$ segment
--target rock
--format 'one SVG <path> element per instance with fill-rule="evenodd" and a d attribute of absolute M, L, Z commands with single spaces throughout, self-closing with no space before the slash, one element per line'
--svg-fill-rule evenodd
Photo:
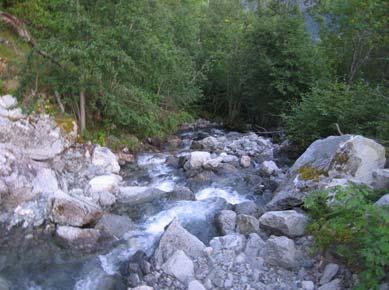
<path fill-rule="evenodd" d="M 210 170 L 214 170 L 218 168 L 221 164 L 223 160 L 221 157 L 217 157 L 217 158 L 210 159 L 204 162 L 202 166 L 203 166 L 204 169 Z"/>
<path fill-rule="evenodd" d="M 95 228 L 99 230 L 103 231 L 109 234 L 118 238 L 122 238 L 125 233 L 133 229 L 134 227 L 132 220 L 129 217 L 112 214 L 104 214 L 100 219 L 96 225 Z"/>
<path fill-rule="evenodd" d="M 213 238 L 210 242 L 210 246 L 214 251 L 215 252 L 219 252 L 223 250 L 232 250 L 236 252 L 242 251 L 244 249 L 245 245 L 245 238 L 243 235 L 235 234 L 229 234 L 227 235 Z"/>
<path fill-rule="evenodd" d="M 288 269 L 293 269 L 296 265 L 296 252 L 295 245 L 294 241 L 284 236 L 280 237 L 271 236 L 266 242 L 265 249 L 266 253 L 265 260 L 268 264 Z"/>
<path fill-rule="evenodd" d="M 184 167 L 186 170 L 193 169 L 197 169 L 201 168 L 204 163 L 210 159 L 211 159 L 211 156 L 209 152 L 199 151 L 195 151 L 190 153 L 189 160 L 185 163 Z"/>
<path fill-rule="evenodd" d="M 128 290 L 154 290 L 154 288 L 149 286 L 141 285 L 143 286 L 140 286 L 132 288 L 128 288 Z"/>
<path fill-rule="evenodd" d="M 220 155 L 221 159 L 222 157 L 222 162 L 226 163 L 237 162 L 239 161 L 239 158 L 233 155 L 230 155 L 224 152 L 223 151 Z"/>
<path fill-rule="evenodd" d="M 175 186 L 174 190 L 173 191 L 168 193 L 168 199 L 174 201 L 187 200 L 191 201 L 195 201 L 196 199 L 196 197 L 194 193 L 188 188 L 184 186 Z"/>
<path fill-rule="evenodd" d="M 315 288 L 314 283 L 311 281 L 302 281 L 301 286 L 302 284 L 302 289 L 305 290 L 314 290 Z"/>
<path fill-rule="evenodd" d="M 385 207 L 383 206 L 388 207 L 389 205 L 389 193 L 384 195 L 379 199 L 379 200 L 375 202 L 375 205 Z"/>
<path fill-rule="evenodd" d="M 81 250 L 92 250 L 96 248 L 102 238 L 101 231 L 94 229 L 83 229 L 75 227 L 67 226 L 58 226 L 56 232 L 56 237 L 60 239 L 60 241 L 65 243 L 68 246 Z"/>
<path fill-rule="evenodd" d="M 256 217 L 262 214 L 258 206 L 252 201 L 246 201 L 235 205 L 234 210 L 239 216 L 239 214 L 250 215 Z"/>
<path fill-rule="evenodd" d="M 89 181 L 89 190 L 88 190 L 92 195 L 93 193 L 106 192 L 113 193 L 118 192 L 119 188 L 119 184 L 122 179 L 121 177 L 117 175 L 112 174 L 110 175 L 106 175 L 94 177 L 93 179 Z"/>
<path fill-rule="evenodd" d="M 162 265 L 176 250 L 182 250 L 191 258 L 195 259 L 201 256 L 205 247 L 205 245 L 197 238 L 184 229 L 176 218 L 168 226 L 161 238 L 158 246 L 154 254 L 155 260 L 158 265 Z"/>
<path fill-rule="evenodd" d="M 136 273 L 130 273 L 128 278 L 128 282 L 129 286 L 135 287 L 139 285 L 140 283 L 141 285 L 141 280 L 138 274 Z"/>
<path fill-rule="evenodd" d="M 334 279 L 334 280 L 319 287 L 318 290 L 339 290 L 343 289 L 342 285 L 342 281 L 339 279 Z"/>
<path fill-rule="evenodd" d="M 9 282 L 4 278 L 0 276 L 0 290 L 10 290 L 11 288 L 11 286 Z"/>
<path fill-rule="evenodd" d="M 192 190 L 196 192 L 211 184 L 215 180 L 217 176 L 216 175 L 213 171 L 203 171 L 188 179 L 189 185 Z"/>
<path fill-rule="evenodd" d="M 323 285 L 331 281 L 336 275 L 338 273 L 339 267 L 338 265 L 333 263 L 328 263 L 330 264 L 327 264 L 321 277 L 319 284 L 322 285 Z"/>
<path fill-rule="evenodd" d="M 37 173 L 35 177 L 32 181 L 33 191 L 35 193 L 54 193 L 59 190 L 58 182 L 55 174 L 54 171 L 48 168 L 41 168 L 37 170 Z"/>
<path fill-rule="evenodd" d="M 294 210 L 288 210 L 286 211 L 270 211 L 265 213 L 260 217 L 259 222 L 260 226 L 271 231 L 276 234 L 283 234 L 289 237 L 295 237 L 302 236 L 308 223 L 308 219 L 306 215 L 299 213 Z"/>
<path fill-rule="evenodd" d="M 120 171 L 120 166 L 118 162 L 118 159 L 115 154 L 111 152 L 108 148 L 102 147 L 97 145 L 94 150 L 93 152 L 92 159 L 92 164 L 98 167 L 100 167 L 104 169 L 106 173 L 110 174 L 111 173 L 118 174 Z"/>
<path fill-rule="evenodd" d="M 237 222 L 236 220 L 237 228 L 237 232 L 242 233 L 240 234 L 247 235 L 253 233 L 258 232 L 259 228 L 259 222 L 255 217 L 243 214 L 239 214 L 237 217 Z"/>
<path fill-rule="evenodd" d="M 180 250 L 178 250 L 174 252 L 174 253 L 162 266 L 162 270 L 166 273 L 175 277 L 182 282 L 185 283 L 189 282 L 189 281 L 193 276 L 194 278 L 194 265 L 191 259 L 186 255 L 184 251 Z"/>
<path fill-rule="evenodd" d="M 97 277 L 95 278 L 99 280 L 98 281 L 97 285 L 93 285 L 93 290 L 125 290 L 128 288 L 122 283 L 121 278 L 119 275 L 104 275 L 101 277 Z"/>
<path fill-rule="evenodd" d="M 136 186 L 129 186 L 127 187 L 120 187 L 120 193 L 118 197 L 118 202 L 126 204 L 130 206 L 141 204 L 153 201 L 161 198 L 166 196 L 168 194 L 165 192 L 155 188 Z"/>
<path fill-rule="evenodd" d="M 96 223 L 102 215 L 102 209 L 97 205 L 86 201 L 81 198 L 75 198 L 68 195 L 58 190 L 54 196 L 51 201 L 51 220 L 55 223 L 63 225 L 78 226 L 79 227 Z"/>
<path fill-rule="evenodd" d="M 0 107 L 6 110 L 12 109 L 13 108 L 17 106 L 17 102 L 16 98 L 10 95 L 5 95 L 1 97 L 0 98 Z"/>
<path fill-rule="evenodd" d="M 251 233 L 253 234 L 250 234 L 247 240 L 246 246 L 244 251 L 247 256 L 252 259 L 257 257 L 261 255 L 261 253 L 265 248 L 265 243 L 261 237 L 257 234 L 255 233 Z"/>
<path fill-rule="evenodd" d="M 372 173 L 373 179 L 372 183 L 372 187 L 377 190 L 389 189 L 389 169 L 379 169 L 377 170 L 376 170 Z"/>
<path fill-rule="evenodd" d="M 262 175 L 269 176 L 273 175 L 279 172 L 280 172 L 280 170 L 277 165 L 276 165 L 274 161 L 265 161 L 261 164 L 260 168 L 260 172 Z"/>
<path fill-rule="evenodd" d="M 237 216 L 235 212 L 230 210 L 222 210 L 216 217 L 216 225 L 219 231 L 222 235 L 226 235 L 234 232 L 235 231 L 236 221 Z"/>
<path fill-rule="evenodd" d="M 103 207 L 109 207 L 116 203 L 116 196 L 109 192 L 97 192 L 92 194 L 93 201 L 99 204 Z"/>
<path fill-rule="evenodd" d="M 240 165 L 245 168 L 246 168 L 250 167 L 251 163 L 251 158 L 249 156 L 245 155 L 241 157 L 240 161 Z"/>
<path fill-rule="evenodd" d="M 189 284 L 187 290 L 206 290 L 206 289 L 200 281 L 196 280 L 192 280 Z"/>
<path fill-rule="evenodd" d="M 309 147 L 296 161 L 289 171 L 287 180 L 279 186 L 273 199 L 267 206 L 270 210 L 283 209 L 288 209 L 301 204 L 305 196 L 314 190 L 327 187 L 335 179 L 345 179 L 349 181 L 371 185 L 374 183 L 373 172 L 384 167 L 386 159 L 384 147 L 372 140 L 358 135 L 344 135 L 340 136 L 333 136 L 313 142 Z"/>

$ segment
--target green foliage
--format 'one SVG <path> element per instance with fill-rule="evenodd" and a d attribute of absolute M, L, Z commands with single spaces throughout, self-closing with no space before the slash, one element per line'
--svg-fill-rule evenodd
<path fill-rule="evenodd" d="M 359 272 L 360 283 L 356 289 L 377 289 L 378 285 L 388 272 L 389 266 L 389 209 L 374 206 L 373 202 L 378 198 L 377 194 L 366 187 L 352 185 L 345 188 L 338 188 L 331 190 L 314 192 L 306 198 L 304 204 L 312 219 L 309 229 L 310 233 L 314 236 L 318 247 L 322 250 L 329 250 L 335 254 L 351 267 Z"/>
<path fill-rule="evenodd" d="M 337 123 L 344 134 L 362 134 L 368 136 L 380 138 L 382 140 L 389 140 L 389 111 L 387 93 L 387 89 L 378 86 L 375 88 L 364 83 L 360 82 L 353 85 L 349 85 L 342 82 L 334 82 L 316 86 L 312 90 L 312 91 L 304 95 L 301 102 L 294 105 L 290 113 L 284 116 L 285 124 L 290 137 L 297 143 L 304 147 L 308 145 L 316 139 L 332 135 L 337 135 L 338 133 L 336 126 Z"/>

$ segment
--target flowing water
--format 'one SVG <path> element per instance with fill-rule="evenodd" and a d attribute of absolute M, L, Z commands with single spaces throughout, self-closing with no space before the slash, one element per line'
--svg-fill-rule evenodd
<path fill-rule="evenodd" d="M 15 233 L 12 237 L 12 242 L 3 242 L 0 251 L 0 274 L 13 284 L 11 289 L 19 290 L 23 289 L 36 290 L 90 290 L 97 289 L 102 280 L 110 276 L 120 275 L 121 266 L 138 250 L 142 250 L 148 254 L 152 253 L 158 240 L 164 229 L 176 216 L 186 228 L 206 243 L 216 234 L 213 224 L 213 216 L 220 210 L 242 202 L 254 198 L 240 173 L 236 172 L 216 179 L 211 185 L 196 192 L 197 201 L 166 201 L 139 209 L 137 214 L 132 214 L 130 209 L 128 213 L 136 224 L 136 228 L 125 235 L 123 241 L 117 243 L 113 248 L 93 254 L 82 254 L 59 247 L 50 236 L 41 235 L 37 238 L 24 238 Z M 146 153 L 137 156 L 137 166 L 126 169 L 124 182 L 129 185 L 154 187 L 167 192 L 172 191 L 176 185 L 184 186 L 188 183 L 182 172 L 168 165 L 166 161 L 172 153 Z M 195 133 L 184 133 L 183 137 L 185 146 L 178 152 L 174 153 L 184 155 L 191 151 L 189 147 Z M 211 134 L 220 135 L 225 133 L 219 130 L 212 130 Z M 122 208 L 120 213 L 127 211 Z"/>

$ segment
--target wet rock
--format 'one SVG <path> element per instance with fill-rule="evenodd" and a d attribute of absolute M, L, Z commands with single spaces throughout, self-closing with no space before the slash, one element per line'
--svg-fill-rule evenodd
<path fill-rule="evenodd" d="M 188 285 L 188 289 L 186 290 L 206 290 L 206 289 L 201 282 L 197 280 L 195 280 L 191 281 Z"/>
<path fill-rule="evenodd" d="M 95 286 L 94 290 L 126 290 L 127 288 L 123 283 L 118 275 L 104 275 L 103 277 L 99 278 L 98 284 Z"/>
<path fill-rule="evenodd" d="M 92 159 L 92 164 L 98 167 L 100 167 L 104 169 L 106 173 L 110 174 L 111 173 L 118 174 L 120 171 L 120 166 L 118 162 L 118 159 L 115 154 L 111 152 L 108 148 L 99 146 L 97 145 L 94 150 L 93 152 Z"/>
<path fill-rule="evenodd" d="M 318 290 L 339 290 L 343 289 L 342 282 L 340 279 L 334 279 L 334 280 L 319 287 Z"/>
<path fill-rule="evenodd" d="M 286 237 L 279 237 L 271 236 L 266 242 L 265 249 L 266 253 L 265 260 L 268 264 L 288 269 L 293 269 L 296 265 L 296 250 L 294 241 Z"/>
<path fill-rule="evenodd" d="M 221 164 L 223 160 L 221 157 L 215 157 L 217 158 L 210 159 L 204 162 L 202 166 L 203 166 L 204 169 L 211 170 L 216 170 Z"/>
<path fill-rule="evenodd" d="M 168 193 L 168 199 L 172 201 L 176 201 L 185 200 L 193 201 L 196 200 L 196 197 L 194 193 L 188 188 L 184 186 L 175 186 L 174 190 L 173 191 Z"/>
<path fill-rule="evenodd" d="M 245 155 L 241 157 L 240 161 L 240 165 L 245 168 L 246 168 L 250 167 L 251 163 L 251 158 L 249 156 Z"/>
<path fill-rule="evenodd" d="M 130 206 L 135 205 L 146 203 L 166 196 L 167 193 L 158 189 L 154 188 L 137 186 L 129 186 L 127 187 L 120 187 L 120 193 L 117 199 L 119 201 L 118 202 L 126 204 Z"/>
<path fill-rule="evenodd" d="M 161 265 L 177 250 L 182 250 L 190 257 L 195 259 L 201 256 L 205 245 L 197 238 L 184 229 L 179 222 L 178 219 L 174 219 L 168 226 L 161 238 L 158 246 L 155 252 L 154 257 L 157 265 Z"/>
<path fill-rule="evenodd" d="M 338 265 L 333 263 L 328 263 L 330 264 L 327 264 L 321 277 L 319 284 L 322 285 L 327 283 L 331 281 L 336 275 L 338 273 L 339 267 Z"/>
<path fill-rule="evenodd" d="M 68 195 L 58 190 L 54 196 L 51 201 L 51 220 L 55 223 L 63 225 L 78 226 L 83 226 L 96 223 L 102 215 L 102 209 L 97 205 L 82 199 L 81 197 L 75 198 Z"/>
<path fill-rule="evenodd" d="M 388 207 L 389 205 L 389 194 L 386 194 L 382 196 L 379 200 L 375 202 L 375 205 L 385 207 L 383 206 Z"/>
<path fill-rule="evenodd" d="M 265 161 L 261 164 L 260 168 L 260 172 L 262 175 L 269 176 L 273 175 L 279 172 L 280 172 L 280 170 L 277 165 L 276 165 L 274 161 Z"/>
<path fill-rule="evenodd" d="M 180 250 L 178 250 L 174 252 L 174 253 L 162 266 L 162 270 L 166 273 L 173 276 L 179 280 L 183 283 L 187 283 L 193 276 L 194 278 L 194 265 L 191 259 L 186 255 L 184 251 Z"/>
<path fill-rule="evenodd" d="M 89 190 L 88 190 L 91 194 L 95 193 L 104 192 L 114 193 L 118 192 L 119 188 L 119 184 L 122 179 L 121 177 L 117 175 L 111 174 L 112 175 L 108 175 L 98 176 L 89 181 Z"/>
<path fill-rule="evenodd" d="M 372 172 L 383 168 L 386 160 L 384 147 L 372 140 L 358 135 L 343 135 L 341 136 L 332 136 L 325 139 L 315 141 L 309 147 L 296 161 L 289 171 L 287 180 L 278 188 L 272 201 L 267 205 L 269 209 L 273 210 L 280 209 L 288 209 L 302 203 L 305 196 L 316 189 L 325 188 L 335 179 L 341 178 L 358 183 L 362 183 L 370 185 L 374 182 Z"/>
<path fill-rule="evenodd" d="M 246 201 L 235 205 L 234 210 L 239 216 L 239 214 L 250 215 L 256 217 L 260 216 L 262 214 L 262 210 L 260 210 L 258 206 L 252 201 Z"/>
<path fill-rule="evenodd" d="M 222 210 L 216 217 L 216 225 L 219 231 L 222 235 L 226 235 L 234 232 L 235 230 L 236 224 L 236 220 L 237 216 L 235 212 L 231 210 Z"/>
<path fill-rule="evenodd" d="M 239 214 L 237 217 L 237 223 L 236 221 L 237 227 L 237 232 L 242 233 L 240 234 L 247 235 L 253 233 L 258 232 L 259 228 L 259 222 L 255 217 L 248 215 L 243 214 Z"/>
<path fill-rule="evenodd" d="M 197 191 L 212 184 L 217 177 L 215 173 L 212 171 L 203 171 L 188 179 L 188 182 L 191 189 L 196 192 Z"/>
<path fill-rule="evenodd" d="M 389 189 L 389 169 L 377 169 L 379 170 L 375 170 L 372 175 L 373 175 L 372 187 L 377 190 Z"/>
<path fill-rule="evenodd" d="M 64 244 L 73 248 L 81 250 L 93 250 L 98 247 L 100 242 L 103 238 L 103 236 L 99 230 L 93 229 L 83 229 L 75 227 L 67 226 L 58 226 L 56 232 L 56 237 Z"/>
<path fill-rule="evenodd" d="M 133 229 L 134 227 L 132 220 L 129 217 L 112 214 L 104 214 L 100 219 L 96 225 L 95 228 L 99 230 L 101 230 L 109 234 L 118 238 L 122 238 L 125 233 Z"/>
<path fill-rule="evenodd" d="M 210 159 L 211 159 L 211 155 L 209 152 L 199 151 L 193 151 L 195 152 L 191 152 L 188 160 L 185 164 L 184 167 L 186 170 L 195 169 L 200 169 L 203 165 L 204 163 Z"/>
<path fill-rule="evenodd" d="M 271 231 L 276 234 L 283 234 L 290 237 L 295 237 L 302 236 L 308 223 L 308 219 L 306 215 L 299 213 L 294 210 L 288 210 L 286 211 L 270 211 L 265 213 L 260 217 L 259 222 L 260 226 Z"/>

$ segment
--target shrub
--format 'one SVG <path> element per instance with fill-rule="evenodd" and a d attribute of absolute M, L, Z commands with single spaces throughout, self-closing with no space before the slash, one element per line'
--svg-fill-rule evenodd
<path fill-rule="evenodd" d="M 375 289 L 388 272 L 389 268 L 389 212 L 387 208 L 377 207 L 372 203 L 379 198 L 379 193 L 372 191 L 366 187 L 354 185 L 347 187 L 339 187 L 332 190 L 324 190 L 313 193 L 306 198 L 304 205 L 312 218 L 309 228 L 310 233 L 315 237 L 316 243 L 319 249 L 324 250 L 329 250 L 344 261 L 346 264 L 359 273 L 360 282 L 356 289 Z"/>
<path fill-rule="evenodd" d="M 389 139 L 389 109 L 387 96 L 385 96 L 385 89 L 380 87 L 372 87 L 360 82 L 351 86 L 342 82 L 335 82 L 319 86 L 315 86 L 310 93 L 304 95 L 301 102 L 292 106 L 291 112 L 284 117 L 287 132 L 292 140 L 304 147 L 308 145 L 317 138 L 325 137 L 339 134 L 336 125 L 337 123 L 344 134 L 361 134 L 385 140 Z"/>

